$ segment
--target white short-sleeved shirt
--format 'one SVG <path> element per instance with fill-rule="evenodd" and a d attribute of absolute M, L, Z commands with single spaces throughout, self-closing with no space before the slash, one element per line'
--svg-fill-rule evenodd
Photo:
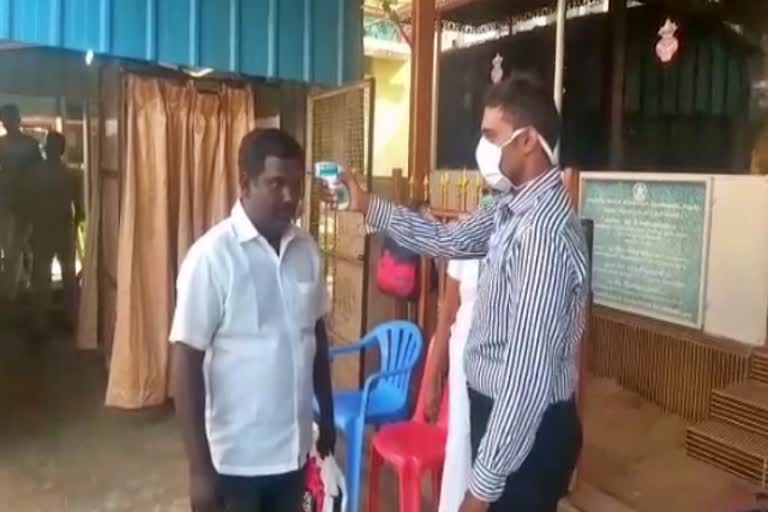
<path fill-rule="evenodd" d="M 449 260 L 447 268 L 447 272 L 450 277 L 459 282 L 460 303 L 452 329 L 452 335 L 463 337 L 464 341 L 468 335 L 471 326 L 475 301 L 481 261 L 478 259 L 471 259 L 467 260 Z"/>
<path fill-rule="evenodd" d="M 177 301 L 170 339 L 206 352 L 203 368 L 206 392 L 206 428 L 214 467 L 221 474 L 237 476 L 255 476 L 285 473 L 299 469 L 306 461 L 312 442 L 313 365 L 316 343 L 314 330 L 317 321 L 328 312 L 329 304 L 318 248 L 310 235 L 293 226 L 283 238 L 279 255 L 257 231 L 238 201 L 229 218 L 213 228 L 195 243 L 185 258 L 178 276 Z"/>

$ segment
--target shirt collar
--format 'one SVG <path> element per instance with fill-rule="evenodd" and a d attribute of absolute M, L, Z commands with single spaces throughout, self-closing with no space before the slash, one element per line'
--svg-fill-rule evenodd
<path fill-rule="evenodd" d="M 262 238 L 262 236 L 253 224 L 248 217 L 240 200 L 237 200 L 231 211 L 230 219 L 239 242 L 243 243 Z M 297 234 L 297 230 L 295 226 L 291 225 L 284 234 L 281 241 L 281 252 L 287 245 Z"/>
<path fill-rule="evenodd" d="M 230 218 L 236 235 L 240 243 L 244 243 L 258 238 L 261 236 L 258 231 L 248 217 L 240 200 L 237 200 L 232 209 Z"/>
<path fill-rule="evenodd" d="M 552 169 L 532 180 L 518 187 L 513 187 L 511 193 L 507 195 L 500 200 L 500 204 L 506 206 L 514 213 L 519 214 L 531 208 L 536 202 L 541 194 L 556 184 L 561 180 L 559 169 L 554 166 Z"/>

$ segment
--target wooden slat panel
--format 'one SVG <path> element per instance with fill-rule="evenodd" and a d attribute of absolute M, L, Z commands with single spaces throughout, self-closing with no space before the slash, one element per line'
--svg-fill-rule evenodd
<path fill-rule="evenodd" d="M 707 421 L 701 424 L 689 428 L 686 435 L 686 446 L 688 455 L 764 487 L 766 486 L 766 467 L 768 467 L 768 438 L 738 428 L 727 423 L 716 421 Z"/>
<path fill-rule="evenodd" d="M 733 385 L 721 390 L 714 391 L 711 401 L 711 417 L 768 438 L 768 388 L 765 384 L 754 382 L 744 382 Z"/>
<path fill-rule="evenodd" d="M 753 380 L 768 384 L 768 354 L 761 351 L 756 351 L 754 354 L 750 364 L 750 378 Z"/>
<path fill-rule="evenodd" d="M 709 337 L 694 331 L 613 311 L 602 307 L 595 307 L 587 349 L 588 367 L 595 376 L 614 378 L 624 387 L 637 393 L 660 406 L 666 411 L 693 421 L 705 419 L 709 413 L 710 397 L 713 391 L 748 378 L 750 366 L 750 350 L 740 345 Z"/>

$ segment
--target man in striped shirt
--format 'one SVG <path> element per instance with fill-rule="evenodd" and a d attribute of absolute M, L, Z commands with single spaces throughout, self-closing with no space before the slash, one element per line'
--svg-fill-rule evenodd
<path fill-rule="evenodd" d="M 555 512 L 559 501 L 565 494 L 581 448 L 581 428 L 574 401 L 577 376 L 577 350 L 583 330 L 588 288 L 586 243 L 576 215 L 570 204 L 552 150 L 559 138 L 560 117 L 549 94 L 531 75 L 515 74 L 505 81 L 492 86 L 487 94 L 477 155 L 479 169 L 489 184 L 500 192 L 492 208 L 479 209 L 465 221 L 449 224 L 435 222 L 376 197 L 369 197 L 349 173 L 341 177 L 350 189 L 352 208 L 363 213 L 370 228 L 385 231 L 404 247 L 424 254 L 455 259 L 484 257 L 479 278 L 477 300 L 464 360 L 469 390 L 473 460 L 472 478 L 461 511 Z"/>

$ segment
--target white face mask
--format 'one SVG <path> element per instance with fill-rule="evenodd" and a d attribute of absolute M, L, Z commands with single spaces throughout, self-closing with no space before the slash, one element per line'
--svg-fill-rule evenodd
<path fill-rule="evenodd" d="M 481 174 L 489 186 L 500 192 L 508 192 L 512 187 L 512 182 L 501 172 L 501 163 L 503 155 L 503 148 L 515 140 L 518 136 L 530 127 L 524 127 L 514 131 L 510 138 L 500 145 L 494 144 L 484 137 L 481 137 L 476 149 L 476 160 Z M 555 155 L 548 143 L 541 136 L 537 134 L 539 143 L 552 164 L 556 166 L 556 160 Z"/>

